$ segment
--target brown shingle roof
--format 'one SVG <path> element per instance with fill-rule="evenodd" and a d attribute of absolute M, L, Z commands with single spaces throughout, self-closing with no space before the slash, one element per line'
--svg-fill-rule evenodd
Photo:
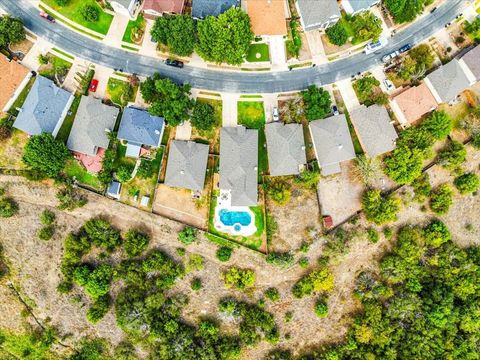
<path fill-rule="evenodd" d="M 3 55 L 0 55 L 0 82 L 1 86 L 0 97 L 0 113 L 14 93 L 17 88 L 23 80 L 29 71 L 28 69 L 18 63 L 14 61 L 8 62 Z"/>
<path fill-rule="evenodd" d="M 410 123 L 419 119 L 425 114 L 429 112 L 438 106 L 438 103 L 426 84 L 423 82 L 416 87 L 412 87 L 393 98 L 396 103 L 403 114 L 406 120 Z"/>
<path fill-rule="evenodd" d="M 180 14 L 183 10 L 185 0 L 145 0 L 144 5 L 144 10 L 152 10 L 158 13 L 176 13 Z"/>
<path fill-rule="evenodd" d="M 285 0 L 246 0 L 245 4 L 247 12 L 251 20 L 252 31 L 258 36 L 265 35 L 287 35 L 287 29 L 285 15 Z"/>

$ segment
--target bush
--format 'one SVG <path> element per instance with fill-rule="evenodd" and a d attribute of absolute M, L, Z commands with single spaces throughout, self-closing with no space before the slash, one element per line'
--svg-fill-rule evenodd
<path fill-rule="evenodd" d="M 134 229 L 129 229 L 124 237 L 124 250 L 128 257 L 134 257 L 140 255 L 147 247 L 150 240 L 149 236 Z"/>
<path fill-rule="evenodd" d="M 367 231 L 367 237 L 369 242 L 373 243 L 377 243 L 379 239 L 379 235 L 376 229 L 372 228 L 368 228 Z"/>
<path fill-rule="evenodd" d="M 59 201 L 58 209 L 63 210 L 68 210 L 70 211 L 83 206 L 87 203 L 87 199 L 81 195 L 75 190 L 71 187 L 67 187 L 58 191 L 56 196 Z"/>
<path fill-rule="evenodd" d="M 84 264 L 75 268 L 74 273 L 74 279 L 77 284 L 84 287 L 87 294 L 92 298 L 96 300 L 105 295 L 109 292 L 110 288 L 110 284 L 113 276 L 113 270 L 112 266 L 107 264 L 103 264 L 92 270 L 88 265 Z"/>
<path fill-rule="evenodd" d="M 467 153 L 464 145 L 460 142 L 453 140 L 449 142 L 446 148 L 441 151 L 439 155 L 440 164 L 444 167 L 450 170 L 453 170 L 463 163 L 466 159 Z"/>
<path fill-rule="evenodd" d="M 477 150 L 480 149 L 480 133 L 476 133 L 478 134 L 473 135 L 472 140 L 472 144 Z"/>
<path fill-rule="evenodd" d="M 127 182 L 131 179 L 134 168 L 132 165 L 122 165 L 117 169 L 116 176 L 119 182 L 123 183 Z"/>
<path fill-rule="evenodd" d="M 348 34 L 346 30 L 344 25 L 339 21 L 334 25 L 328 28 L 327 27 L 326 33 L 330 42 L 335 45 L 340 46 L 344 45 L 348 40 Z"/>
<path fill-rule="evenodd" d="M 190 120 L 192 126 L 200 130 L 206 131 L 210 130 L 214 127 L 215 123 L 214 108 L 210 104 L 197 101 L 194 106 L 192 116 Z"/>
<path fill-rule="evenodd" d="M 232 253 L 233 250 L 229 247 L 223 246 L 219 248 L 218 248 L 216 252 L 216 255 L 217 259 L 223 262 L 227 262 L 231 257 Z"/>
<path fill-rule="evenodd" d="M 186 251 L 184 248 L 177 248 L 176 250 L 176 254 L 179 256 L 183 257 L 185 255 Z"/>
<path fill-rule="evenodd" d="M 287 267 L 293 264 L 294 260 L 294 255 L 288 252 L 282 253 L 276 252 L 272 252 L 267 255 L 266 260 L 267 263 L 280 267 Z"/>
<path fill-rule="evenodd" d="M 191 254 L 186 262 L 185 267 L 185 273 L 189 273 L 195 271 L 199 271 L 203 269 L 204 265 L 204 260 L 202 256 L 197 254 Z"/>
<path fill-rule="evenodd" d="M 365 213 L 367 219 L 379 225 L 389 222 L 394 222 L 397 218 L 397 214 L 400 209 L 401 202 L 399 198 L 395 196 L 391 195 L 387 197 L 382 197 L 380 190 L 368 190 L 363 194 L 362 201 L 362 206 Z"/>
<path fill-rule="evenodd" d="M 274 302 L 278 301 L 280 298 L 279 290 L 273 287 L 269 287 L 265 292 L 265 297 Z"/>
<path fill-rule="evenodd" d="M 0 217 L 7 218 L 14 216 L 18 211 L 18 207 L 17 203 L 13 200 L 9 198 L 0 198 Z"/>
<path fill-rule="evenodd" d="M 309 259 L 306 257 L 301 257 L 303 258 L 299 259 L 298 264 L 301 268 L 307 268 L 309 264 Z"/>
<path fill-rule="evenodd" d="M 241 290 L 251 287 L 254 285 L 256 279 L 255 272 L 251 270 L 238 268 L 236 267 L 232 267 L 225 271 L 222 275 L 223 280 L 226 288 L 234 287 Z"/>
<path fill-rule="evenodd" d="M 136 355 L 136 350 L 132 343 L 128 342 L 124 340 L 124 341 L 120 342 L 115 348 L 114 353 L 114 359 L 117 360 L 135 360 L 139 358 Z"/>
<path fill-rule="evenodd" d="M 393 230 L 389 227 L 385 227 L 383 231 L 384 235 L 387 240 L 390 240 L 393 236 Z"/>
<path fill-rule="evenodd" d="M 38 231 L 37 235 L 40 240 L 48 241 L 49 240 L 53 237 L 55 230 L 54 226 L 52 225 L 48 225 L 43 227 Z"/>
<path fill-rule="evenodd" d="M 445 139 L 449 135 L 453 128 L 453 121 L 451 117 L 447 113 L 443 111 L 434 111 L 431 116 L 422 123 L 422 125 L 435 139 L 440 140 Z"/>
<path fill-rule="evenodd" d="M 302 95 L 304 106 L 304 110 L 306 118 L 310 121 L 324 118 L 327 115 L 331 112 L 331 101 L 330 94 L 325 90 L 314 85 L 310 85 L 306 91 L 302 91 Z"/>
<path fill-rule="evenodd" d="M 101 320 L 108 312 L 110 308 L 111 304 L 111 297 L 107 294 L 105 295 L 100 297 L 96 300 L 94 302 L 88 310 L 86 316 L 89 321 L 94 324 Z"/>
<path fill-rule="evenodd" d="M 315 305 L 315 313 L 319 318 L 323 318 L 327 316 L 328 314 L 328 306 L 325 300 L 323 299 L 318 299 Z"/>
<path fill-rule="evenodd" d="M 315 189 L 317 185 L 320 178 L 320 174 L 319 170 L 315 169 L 305 169 L 298 175 L 294 178 L 294 182 L 308 189 Z"/>
<path fill-rule="evenodd" d="M 202 283 L 200 278 L 193 278 L 191 282 L 191 289 L 195 291 L 197 291 L 201 289 L 202 287 Z"/>
<path fill-rule="evenodd" d="M 267 185 L 267 192 L 268 194 L 274 202 L 280 205 L 285 205 L 290 201 L 291 195 L 290 185 L 286 181 L 270 181 Z"/>
<path fill-rule="evenodd" d="M 98 7 L 94 5 L 88 4 L 80 8 L 80 13 L 84 20 L 90 22 L 97 22 L 99 19 L 100 15 L 100 11 Z"/>
<path fill-rule="evenodd" d="M 186 226 L 178 235 L 178 240 L 183 243 L 183 244 L 188 245 L 195 241 L 197 237 L 197 231 L 194 227 Z"/>
<path fill-rule="evenodd" d="M 152 176 L 153 166 L 152 161 L 150 160 L 143 159 L 142 158 L 141 163 L 137 170 L 137 175 L 139 178 L 146 179 Z"/>
<path fill-rule="evenodd" d="M 52 225 L 55 220 L 55 213 L 49 210 L 45 210 L 41 213 L 40 218 L 40 222 L 44 225 Z"/>
<path fill-rule="evenodd" d="M 421 175 L 422 171 L 423 159 L 422 153 L 416 149 L 411 150 L 411 149 L 405 146 L 400 146 L 395 149 L 392 154 L 386 157 L 384 161 L 385 165 L 385 173 L 398 184 L 409 184 Z"/>
<path fill-rule="evenodd" d="M 59 6 L 66 6 L 69 2 L 71 0 L 55 0 L 55 3 Z"/>
<path fill-rule="evenodd" d="M 94 245 L 101 247 L 109 251 L 113 251 L 116 246 L 120 245 L 121 241 L 119 231 L 112 227 L 112 226 L 108 221 L 101 219 L 91 219 L 84 224 L 83 228 L 89 239 Z"/>
<path fill-rule="evenodd" d="M 439 220 L 433 220 L 429 225 L 424 228 L 424 234 L 425 242 L 429 245 L 434 247 L 438 247 L 442 245 L 442 244 L 451 240 L 451 234 L 449 230 L 445 224 Z"/>
<path fill-rule="evenodd" d="M 430 202 L 430 206 L 433 212 L 437 214 L 444 214 L 448 213 L 448 211 L 453 201 L 452 198 L 453 192 L 448 184 L 442 184 L 435 189 L 432 194 Z"/>
<path fill-rule="evenodd" d="M 454 179 L 454 184 L 458 190 L 461 194 L 465 194 L 474 192 L 479 188 L 480 184 L 480 178 L 474 173 L 466 173 Z"/>
<path fill-rule="evenodd" d="M 308 274 L 299 280 L 294 286 L 292 290 L 293 295 L 297 298 L 302 298 L 306 296 L 310 295 L 314 292 L 332 291 L 334 284 L 334 280 L 333 275 L 330 270 L 326 266 L 321 268 L 313 271 Z"/>
<path fill-rule="evenodd" d="M 413 188 L 415 193 L 414 200 L 420 203 L 423 203 L 427 197 L 431 196 L 431 186 L 428 173 L 423 173 L 422 175 L 413 181 L 411 185 Z"/>

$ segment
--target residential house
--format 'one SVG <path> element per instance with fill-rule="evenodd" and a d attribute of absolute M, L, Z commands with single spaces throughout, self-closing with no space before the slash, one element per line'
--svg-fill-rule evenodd
<path fill-rule="evenodd" d="M 141 155 L 142 149 L 155 148 L 160 146 L 163 134 L 165 123 L 164 118 L 151 115 L 147 111 L 131 107 L 126 107 L 123 113 L 117 136 L 117 138 L 127 143 L 127 147 L 126 156 L 137 158 Z"/>
<path fill-rule="evenodd" d="M 391 107 L 395 114 L 400 124 L 403 126 L 410 124 L 414 122 L 435 109 L 438 105 L 438 103 L 434 96 L 425 82 L 422 82 L 420 85 L 407 88 L 406 90 L 393 97 L 390 102 Z"/>
<path fill-rule="evenodd" d="M 37 76 L 33 85 L 25 100 L 13 125 L 14 127 L 31 135 L 37 135 L 43 133 L 51 133 L 54 137 L 58 133 L 74 99 L 74 97 L 71 93 L 56 86 L 54 82 L 42 76 Z"/>
<path fill-rule="evenodd" d="M 109 2 L 115 12 L 121 14 L 130 18 L 133 19 L 137 16 L 137 12 L 141 6 L 142 2 L 142 0 L 109 0 Z"/>
<path fill-rule="evenodd" d="M 268 153 L 269 169 L 270 175 L 275 176 L 298 175 L 303 168 L 307 161 L 306 158 L 303 128 L 301 124 L 284 124 L 280 122 L 267 123 L 265 129 Z"/>
<path fill-rule="evenodd" d="M 304 31 L 319 30 L 325 29 L 334 24 L 340 19 L 341 15 L 337 0 L 324 0 L 320 1 L 316 0 L 297 0 L 296 3 L 297 10 L 301 18 L 301 23 L 303 27 Z"/>
<path fill-rule="evenodd" d="M 476 47 L 466 53 L 460 60 L 460 64 L 466 66 L 467 69 L 466 74 L 470 81 L 475 82 L 480 81 L 480 47 L 478 44 Z"/>
<path fill-rule="evenodd" d="M 15 61 L 10 61 L 4 56 L 0 56 L 0 83 L 2 87 L 2 91 L 0 93 L 0 116 L 3 112 L 7 112 L 12 106 L 18 96 L 28 83 L 33 74 L 30 71 L 19 63 Z"/>
<path fill-rule="evenodd" d="M 165 184 L 169 186 L 188 189 L 197 192 L 201 192 L 204 187 L 209 149 L 209 145 L 198 143 L 191 141 L 173 140 L 170 144 L 168 159 L 165 178 Z"/>
<path fill-rule="evenodd" d="M 358 137 L 363 149 L 368 156 L 373 157 L 392 151 L 395 147 L 398 136 L 393 125 L 390 117 L 385 107 L 377 105 L 373 105 L 369 107 L 363 105 L 356 108 L 350 112 L 351 121 L 354 126 Z"/>
<path fill-rule="evenodd" d="M 245 0 L 244 4 L 246 11 L 250 18 L 252 30 L 256 36 L 282 36 L 287 35 L 286 15 L 287 13 L 287 4 L 285 0 Z"/>
<path fill-rule="evenodd" d="M 196 19 L 203 19 L 209 16 L 217 16 L 223 13 L 232 7 L 240 7 L 242 1 L 238 0 L 193 0 L 192 5 L 192 17 Z"/>
<path fill-rule="evenodd" d="M 165 14 L 181 14 L 183 11 L 185 0 L 145 0 L 143 8 L 144 17 L 148 19 L 153 20 L 157 17 L 161 16 Z"/>
<path fill-rule="evenodd" d="M 310 133 L 313 141 L 316 157 L 320 166 L 322 175 L 326 176 L 342 172 L 339 163 L 353 159 L 356 157 L 354 148 L 350 134 L 347 121 L 345 115 L 342 114 L 337 116 L 333 116 L 323 119 L 312 121 L 309 124 Z"/>
<path fill-rule="evenodd" d="M 367 11 L 368 10 L 374 6 L 380 4 L 380 0 L 342 0 L 341 4 L 343 8 L 347 14 L 354 15 L 363 11 Z"/>
<path fill-rule="evenodd" d="M 230 193 L 230 206 L 256 206 L 258 201 L 258 130 L 248 129 L 243 126 L 235 127 L 223 127 L 220 131 L 220 164 L 219 173 L 220 177 L 219 186 L 221 190 Z"/>
<path fill-rule="evenodd" d="M 441 66 L 426 77 L 425 81 L 438 103 L 449 103 L 455 100 L 461 92 L 473 84 L 473 81 L 467 77 L 465 70 L 465 65 L 462 65 L 457 59 L 453 59 L 448 63 Z"/>

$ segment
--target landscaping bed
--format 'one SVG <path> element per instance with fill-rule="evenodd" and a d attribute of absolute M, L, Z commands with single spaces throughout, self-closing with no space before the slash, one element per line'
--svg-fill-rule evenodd
<path fill-rule="evenodd" d="M 41 65 L 38 71 L 40 75 L 48 78 L 54 81 L 59 85 L 63 84 L 67 75 L 69 71 L 72 66 L 72 63 L 50 53 L 48 53 L 44 59 L 47 60 L 48 58 L 48 63 Z"/>

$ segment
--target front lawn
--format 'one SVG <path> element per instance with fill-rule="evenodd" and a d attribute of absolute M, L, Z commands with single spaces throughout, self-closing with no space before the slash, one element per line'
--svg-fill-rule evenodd
<path fill-rule="evenodd" d="M 113 19 L 113 16 L 103 11 L 103 10 L 98 4 L 95 0 L 71 0 L 64 6 L 59 6 L 55 0 L 42 0 L 44 3 L 62 15 L 76 23 L 101 34 L 106 35 L 110 27 L 111 23 Z M 98 8 L 99 18 L 98 22 L 90 22 L 85 20 L 82 15 L 80 10 L 86 5 L 92 5 Z"/>
<path fill-rule="evenodd" d="M 121 80 L 113 78 L 109 78 L 107 86 L 107 93 L 109 97 L 112 102 L 123 107 L 127 106 L 129 102 L 135 101 L 136 94 L 138 89 L 138 86 L 134 88 L 126 81 Z"/>
<path fill-rule="evenodd" d="M 249 62 L 266 62 L 270 61 L 269 52 L 269 48 L 267 44 L 262 43 L 260 44 L 251 44 L 249 48 L 246 56 L 246 60 Z"/>
<path fill-rule="evenodd" d="M 133 44 L 139 44 L 143 38 L 144 32 L 146 26 L 146 22 L 143 16 L 139 15 L 136 20 L 130 20 L 124 33 L 122 41 Z"/>
<path fill-rule="evenodd" d="M 94 189 L 100 191 L 104 189 L 104 185 L 98 180 L 97 176 L 88 172 L 77 160 L 72 159 L 67 162 L 64 170 L 65 174 L 69 177 L 75 177 L 77 181 L 81 184 L 85 185 Z"/>
<path fill-rule="evenodd" d="M 238 124 L 246 126 L 248 128 L 255 129 L 259 129 L 265 126 L 265 114 L 263 101 L 240 101 L 237 103 L 238 117 Z"/>
<path fill-rule="evenodd" d="M 56 136 L 57 139 L 65 143 L 68 139 L 78 108 L 79 104 L 80 104 L 81 96 L 77 96 L 72 103 L 72 104 L 69 111 L 64 120 L 61 127 L 58 132 Z"/>
<path fill-rule="evenodd" d="M 64 81 L 69 71 L 72 66 L 72 63 L 50 53 L 45 56 L 48 58 L 48 63 L 41 65 L 38 71 L 39 74 L 50 79 L 50 80 L 54 81 L 58 80 L 60 84 Z"/>
<path fill-rule="evenodd" d="M 202 142 L 208 142 L 210 145 L 210 152 L 218 154 L 219 150 L 219 135 L 220 129 L 222 125 L 222 100 L 209 99 L 205 98 L 197 98 L 197 101 L 201 103 L 206 103 L 212 106 L 214 110 L 214 116 L 215 122 L 214 127 L 210 130 L 201 130 L 194 128 L 192 130 L 192 139 Z"/>

